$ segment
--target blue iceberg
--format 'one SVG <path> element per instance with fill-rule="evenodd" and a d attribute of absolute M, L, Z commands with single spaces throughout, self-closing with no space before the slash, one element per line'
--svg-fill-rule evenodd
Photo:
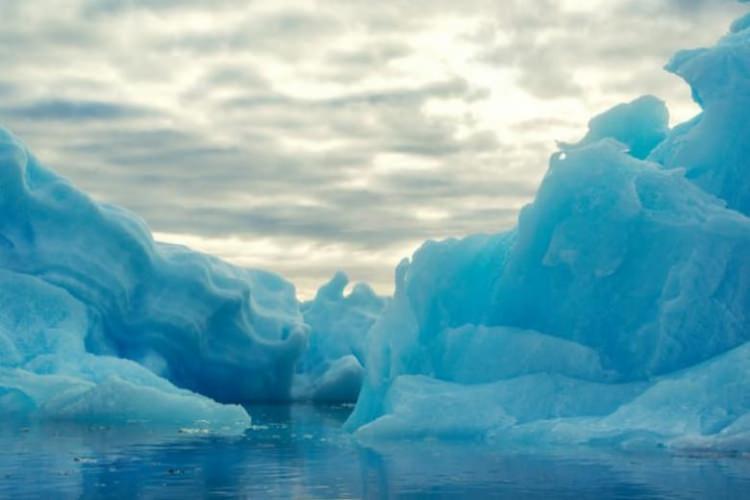
<path fill-rule="evenodd" d="M 86 335 L 96 326 L 85 305 L 63 289 L 30 275 L 0 270 L 0 289 L 0 414 L 5 418 L 29 418 L 102 422 L 144 422 L 160 424 L 237 429 L 245 428 L 251 420 L 241 406 L 219 404 L 207 398 L 177 387 L 135 362 L 110 356 L 99 356 L 86 352 Z"/>
<path fill-rule="evenodd" d="M 217 403 L 242 403 L 261 400 L 289 400 L 296 362 L 305 345 L 308 329 L 301 315 L 293 286 L 275 274 L 233 267 L 219 260 L 178 246 L 155 243 L 144 223 L 132 214 L 115 206 L 99 204 L 44 167 L 10 133 L 0 132 L 0 293 L 4 300 L 0 315 L 0 359 L 2 400 L 15 403 L 0 405 L 0 411 L 25 411 L 31 414 L 100 418 L 106 412 L 126 418 L 143 413 L 158 419 L 181 420 L 180 408 L 188 419 L 207 420 L 214 413 L 222 419 L 247 420 L 246 412 L 238 406 L 222 406 Z M 67 392 L 78 399 L 60 400 Z"/>
<path fill-rule="evenodd" d="M 666 67 L 688 81 L 703 111 L 694 119 L 669 131 L 666 106 L 651 95 L 618 106 L 590 121 L 588 134 L 577 144 L 561 144 L 533 202 L 520 213 L 517 227 L 509 232 L 426 243 L 396 270 L 396 294 L 368 336 L 365 381 L 359 401 L 346 426 L 364 440 L 434 436 L 487 438 L 505 444 L 616 444 L 622 446 L 658 446 L 750 449 L 750 145 L 750 25 L 746 18 L 735 23 L 732 31 L 713 48 L 678 53 Z"/>
<path fill-rule="evenodd" d="M 362 384 L 366 336 L 382 312 L 387 300 L 379 296 L 365 283 L 356 283 L 349 294 L 344 294 L 349 282 L 348 276 L 342 272 L 337 272 L 332 279 L 318 290 L 314 299 L 301 305 L 303 317 L 310 330 L 308 346 L 297 364 L 297 373 L 293 387 L 293 399 L 327 403 L 352 403 L 356 401 Z"/>
<path fill-rule="evenodd" d="M 362 382 L 365 336 L 386 303 L 365 284 L 357 284 L 347 296 L 343 293 L 349 278 L 339 273 L 309 303 L 299 304 L 293 285 L 274 273 L 237 267 L 181 246 L 155 242 L 145 224 L 136 216 L 116 206 L 97 203 L 63 179 L 41 165 L 11 133 L 0 130 L 0 414 L 34 418 L 103 421 L 144 421 L 177 424 L 210 423 L 212 427 L 249 423 L 249 417 L 240 404 L 271 401 L 355 402 Z"/>

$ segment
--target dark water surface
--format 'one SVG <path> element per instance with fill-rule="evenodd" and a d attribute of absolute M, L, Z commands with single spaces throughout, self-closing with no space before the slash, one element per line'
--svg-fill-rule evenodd
<path fill-rule="evenodd" d="M 257 498 L 519 498 L 622 499 L 681 498 L 735 499 L 750 498 L 750 457 L 670 455 L 661 451 L 651 454 L 580 450 L 534 452 L 504 450 L 474 442 L 413 442 L 385 444 L 372 448 L 359 445 L 339 429 L 351 408 L 280 407 L 253 407 L 254 426 L 238 437 L 218 436 L 191 431 L 159 430 L 135 425 L 111 427 L 62 424 L 26 426 L 0 423 L 0 498 L 192 498 L 196 497 Z"/>

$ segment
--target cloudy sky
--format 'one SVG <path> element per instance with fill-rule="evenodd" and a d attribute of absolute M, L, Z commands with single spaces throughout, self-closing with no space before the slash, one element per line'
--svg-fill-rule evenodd
<path fill-rule="evenodd" d="M 500 230 L 513 226 L 518 209 L 531 199 L 557 140 L 570 141 L 581 136 L 591 115 L 648 92 L 667 100 L 675 123 L 696 113 L 685 84 L 660 69 L 675 49 L 711 44 L 744 9 L 733 0 L 383 0 L 267 1 L 239 0 L 0 0 L 0 124 L 19 134 L 39 158 L 98 199 L 126 206 L 142 216 L 161 240 L 184 243 L 240 264 L 276 270 L 295 282 L 305 298 L 338 268 L 389 293 L 394 265 L 425 240 Z"/>

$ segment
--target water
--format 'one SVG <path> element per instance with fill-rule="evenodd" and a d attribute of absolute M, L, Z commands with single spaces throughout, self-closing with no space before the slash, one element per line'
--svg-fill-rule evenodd
<path fill-rule="evenodd" d="M 383 444 L 373 448 L 359 445 L 339 429 L 351 408 L 343 407 L 253 407 L 254 427 L 238 436 L 216 436 L 201 433 L 130 426 L 109 427 L 63 424 L 23 426 L 7 423 L 0 424 L 0 498 L 182 498 L 205 497 L 288 498 L 539 498 L 603 499 L 702 498 L 750 498 L 750 458 L 703 455 L 671 455 L 665 452 L 643 453 L 608 452 L 603 450 L 511 451 L 471 442 L 420 442 Z"/>

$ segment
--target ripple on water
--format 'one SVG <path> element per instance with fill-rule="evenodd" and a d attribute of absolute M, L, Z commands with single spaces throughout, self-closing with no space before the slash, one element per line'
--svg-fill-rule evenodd
<path fill-rule="evenodd" d="M 103 495 L 114 497 L 219 497 L 376 498 L 396 496 L 445 497 L 569 498 L 577 500 L 589 498 L 645 499 L 650 498 L 744 498 L 750 490 L 750 461 L 745 457 L 621 453 L 595 449 L 539 452 L 503 450 L 473 442 L 442 443 L 434 441 L 390 443 L 375 448 L 360 446 L 339 428 L 349 411 L 346 407 L 252 407 L 254 424 L 241 436 L 219 436 L 208 433 L 158 429 L 136 426 L 107 427 L 64 424 L 21 427 L 6 423 L 0 426 L 0 498 L 40 497 L 61 498 Z"/>

